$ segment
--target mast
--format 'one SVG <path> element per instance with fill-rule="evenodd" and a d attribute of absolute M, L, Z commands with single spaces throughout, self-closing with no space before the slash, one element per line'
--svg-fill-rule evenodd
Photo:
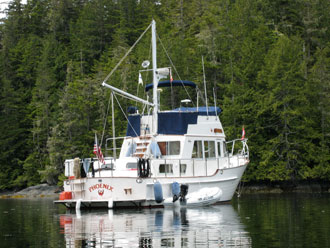
<path fill-rule="evenodd" d="M 156 24 L 155 20 L 152 20 L 152 53 L 153 73 L 153 105 L 154 103 L 153 110 L 153 134 L 157 134 L 158 130 L 158 108 L 159 110 L 158 101 L 158 95 L 157 88 L 158 84 L 157 67 L 157 58 L 156 39 Z"/>

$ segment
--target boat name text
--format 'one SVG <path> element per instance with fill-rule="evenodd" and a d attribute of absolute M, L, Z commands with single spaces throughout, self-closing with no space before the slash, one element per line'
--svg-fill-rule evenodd
<path fill-rule="evenodd" d="M 99 183 L 101 184 L 96 184 L 90 187 L 89 186 L 89 191 L 91 192 L 95 190 L 103 189 L 107 189 L 108 190 L 113 191 L 113 187 L 107 184 L 105 184 Z"/>

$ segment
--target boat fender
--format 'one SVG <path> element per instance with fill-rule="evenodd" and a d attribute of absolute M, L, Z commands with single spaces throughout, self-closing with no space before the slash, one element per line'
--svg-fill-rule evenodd
<path fill-rule="evenodd" d="M 154 192 L 155 200 L 157 203 L 161 203 L 163 200 L 163 196 L 162 187 L 160 183 L 158 182 L 157 181 L 154 185 Z"/>
<path fill-rule="evenodd" d="M 172 186 L 173 202 L 177 201 L 179 199 L 180 193 L 180 186 L 178 182 L 174 182 L 173 181 Z"/>
<path fill-rule="evenodd" d="M 185 184 L 181 184 L 183 185 L 180 185 L 180 191 L 181 189 L 180 194 L 180 201 L 185 201 L 185 198 L 188 193 L 188 191 L 189 185 Z"/>

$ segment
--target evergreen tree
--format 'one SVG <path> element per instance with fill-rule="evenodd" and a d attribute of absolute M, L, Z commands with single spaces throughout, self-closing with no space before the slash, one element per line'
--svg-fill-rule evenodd
<path fill-rule="evenodd" d="M 316 104 L 317 114 L 314 118 L 318 124 L 317 126 L 319 130 L 319 137 L 320 143 L 317 144 L 317 149 L 315 153 L 317 154 L 317 162 L 313 170 L 307 175 L 314 178 L 320 178 L 325 180 L 329 180 L 330 176 L 330 131 L 330 104 L 329 100 L 330 88 L 330 44 L 323 49 L 319 49 L 316 53 L 316 62 L 313 67 L 311 75 L 313 87 L 314 92 L 316 92 L 313 99 Z"/>
<path fill-rule="evenodd" d="M 260 146 L 262 151 L 260 166 L 256 169 L 261 171 L 257 179 L 282 180 L 294 180 L 299 178 L 299 168 L 309 163 L 311 148 L 309 138 L 313 135 L 307 115 L 311 111 L 310 106 L 307 98 L 310 93 L 306 90 L 309 87 L 304 79 L 304 66 L 301 41 L 292 40 L 282 34 L 267 56 L 265 61 L 265 65 L 259 76 L 259 83 L 265 85 L 266 89 L 262 96 L 262 101 L 258 107 L 259 111 L 257 117 L 262 119 L 263 123 L 259 130 L 264 137 L 268 137 L 266 141 Z"/>
<path fill-rule="evenodd" d="M 329 128 L 330 124 L 329 113 L 329 22 L 330 2 L 326 0 L 263 1 L 253 0 L 168 1 L 148 0 L 120 0 L 116 1 L 100 0 L 29 0 L 25 5 L 19 0 L 12 0 L 8 6 L 7 15 L 0 24 L 0 142 L 2 152 L 0 156 L 0 188 L 23 187 L 44 181 L 56 183 L 63 170 L 63 162 L 66 158 L 90 156 L 95 132 L 101 135 L 110 92 L 99 85 L 150 23 L 151 19 L 157 20 L 158 46 L 158 67 L 171 66 L 174 79 L 186 79 L 194 81 L 203 89 L 202 55 L 204 59 L 209 105 L 213 104 L 213 88 L 218 104 L 224 109 L 221 116 L 228 140 L 240 137 L 241 126 L 245 125 L 251 153 L 250 163 L 244 177 L 245 181 L 262 180 L 268 181 L 281 180 L 290 181 L 316 179 L 329 180 Z M 108 83 L 141 97 L 146 97 L 136 75 L 145 59 L 151 60 L 150 37 L 149 33 L 139 43 L 111 77 Z M 161 100 L 166 109 L 177 107 L 173 104 L 187 97 L 187 91 L 169 90 L 161 93 Z M 126 120 L 115 99 L 116 135 L 125 136 Z M 124 110 L 131 105 L 141 106 L 133 102 L 117 98 Z M 111 136 L 111 118 L 105 117 L 107 121 L 105 136 Z M 151 82 L 151 74 L 145 73 L 144 82 Z M 196 93 L 187 89 L 190 96 Z"/>

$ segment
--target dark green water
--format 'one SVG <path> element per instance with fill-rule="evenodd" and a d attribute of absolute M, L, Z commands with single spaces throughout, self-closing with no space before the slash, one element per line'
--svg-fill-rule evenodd
<path fill-rule="evenodd" d="M 53 204 L 51 199 L 0 199 L 0 247 L 330 247 L 330 194 L 256 194 L 254 195 L 243 195 L 240 199 L 235 198 L 231 204 L 213 206 L 197 209 L 157 209 L 129 210 L 67 211 L 64 207 Z"/>

